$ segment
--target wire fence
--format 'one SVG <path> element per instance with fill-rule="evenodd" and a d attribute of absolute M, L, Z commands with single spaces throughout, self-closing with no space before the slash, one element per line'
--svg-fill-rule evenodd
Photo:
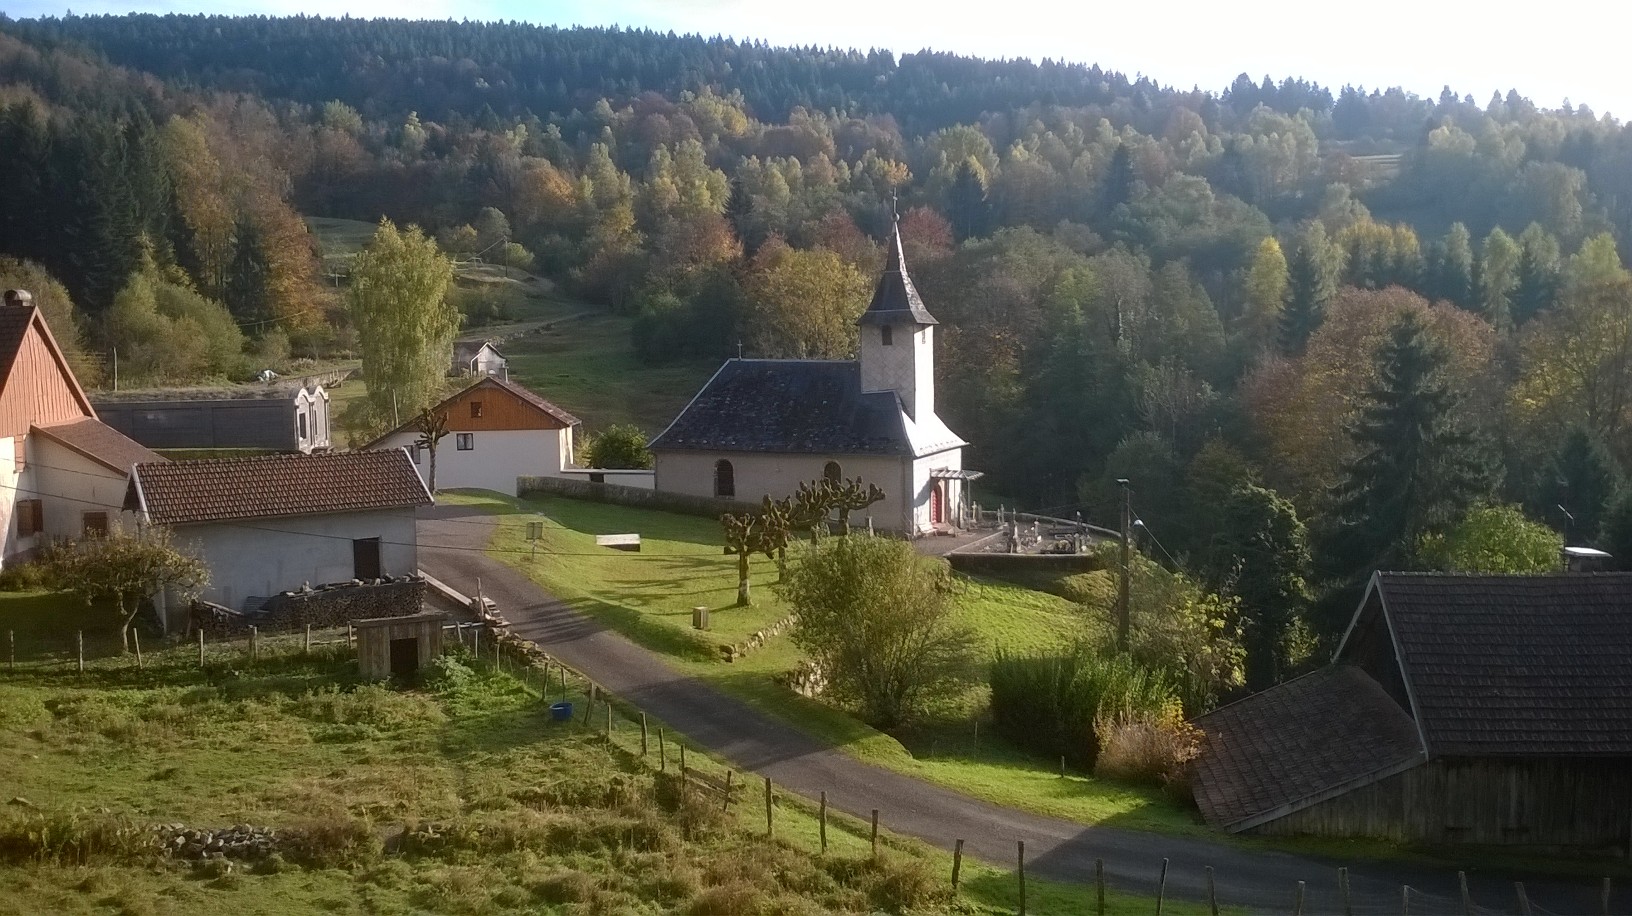
<path fill-rule="evenodd" d="M 789 816 L 815 822 L 813 854 L 824 854 L 842 838 L 850 850 L 909 849 L 916 841 L 889 833 L 890 812 L 873 808 L 868 819 L 841 813 L 827 791 L 814 800 L 779 788 L 770 779 L 739 771 L 649 719 L 645 713 L 534 644 L 483 622 L 449 621 L 442 625 L 442 652 L 458 651 L 478 668 L 512 677 L 550 711 L 561 727 L 590 731 L 621 753 L 656 772 L 677 777 L 683 790 L 718 803 L 723 811 L 762 825 L 766 836 L 779 836 L 778 821 Z M 1611 878 L 1596 886 L 1580 881 L 1560 908 L 1557 885 L 1548 886 L 1550 909 L 1530 896 L 1540 890 L 1515 882 L 1505 894 L 1487 881 L 1471 888 L 1465 873 L 1458 873 L 1460 893 L 1451 896 L 1410 886 L 1383 889 L 1375 880 L 1351 880 L 1345 867 L 1321 881 L 1299 881 L 1278 893 L 1262 888 L 1243 890 L 1238 882 L 1216 882 L 1213 868 L 1206 867 L 1203 893 L 1191 874 L 1183 882 L 1166 859 L 1151 862 L 1152 883 L 1142 886 L 1107 878 L 1103 860 L 1093 860 L 1092 878 L 1084 881 L 1081 912 L 1106 913 L 1106 890 L 1154 896 L 1153 912 L 1159 916 L 1181 897 L 1216 914 L 1222 909 L 1266 913 L 1423 916 L 1427 914 L 1550 916 L 1618 912 Z M 355 650 L 356 634 L 350 626 L 211 636 L 199 630 L 187 637 L 154 638 L 150 633 L 144 648 L 135 632 L 128 653 L 117 631 L 76 632 L 71 635 L 6 632 L 6 678 L 84 678 L 87 683 L 127 683 L 134 671 L 162 677 L 182 669 L 237 670 L 246 666 L 283 664 L 303 656 L 345 657 Z M 1027 913 L 1026 870 L 1040 864 L 1059 882 L 1058 869 L 1027 860 L 1024 841 L 1017 840 L 1013 861 L 1019 913 Z M 946 837 L 936 844 L 954 850 L 949 880 L 957 890 L 967 837 Z M 780 837 L 793 842 L 806 842 L 803 832 Z M 1081 875 L 1090 863 L 1082 861 L 1071 871 Z M 1057 849 L 1047 855 L 1051 863 L 1058 861 Z"/>

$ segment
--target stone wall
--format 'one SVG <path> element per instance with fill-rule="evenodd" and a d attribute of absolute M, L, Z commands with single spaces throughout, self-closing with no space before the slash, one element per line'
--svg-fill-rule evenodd
<path fill-rule="evenodd" d="M 683 494 L 557 477 L 523 477 L 518 479 L 518 495 L 523 498 L 530 496 L 549 495 L 713 518 L 728 512 L 757 511 L 760 504 Z"/>
<path fill-rule="evenodd" d="M 1103 559 L 1095 554 L 1016 554 L 997 552 L 954 551 L 944 556 L 954 569 L 964 574 L 998 576 L 1018 572 L 1043 572 L 1064 575 L 1093 571 L 1104 567 Z"/>
<path fill-rule="evenodd" d="M 307 590 L 284 592 L 269 599 L 260 613 L 243 614 L 223 606 L 202 601 L 195 602 L 192 611 L 192 626 L 213 635 L 244 633 L 252 625 L 265 632 L 300 630 L 309 625 L 314 628 L 340 627 L 354 620 L 414 615 L 422 611 L 426 595 L 426 583 L 416 575 L 362 582 L 352 581 L 318 586 Z"/>

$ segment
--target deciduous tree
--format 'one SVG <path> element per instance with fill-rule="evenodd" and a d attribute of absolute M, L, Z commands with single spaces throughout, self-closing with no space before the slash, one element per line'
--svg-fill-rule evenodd
<path fill-rule="evenodd" d="M 357 255 L 345 299 L 357 333 L 370 405 L 376 417 L 387 418 L 418 413 L 436 400 L 446 375 L 452 341 L 458 326 L 458 314 L 446 298 L 453 279 L 453 265 L 415 225 L 400 231 L 390 220 L 382 220 L 368 247 Z"/>

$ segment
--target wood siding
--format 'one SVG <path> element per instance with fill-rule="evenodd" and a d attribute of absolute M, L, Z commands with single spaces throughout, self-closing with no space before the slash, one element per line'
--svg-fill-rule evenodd
<path fill-rule="evenodd" d="M 419 652 L 418 668 L 425 671 L 441 652 L 442 630 L 444 615 L 437 613 L 425 613 L 405 617 L 354 622 L 360 672 L 365 679 L 385 679 L 391 676 L 391 644 L 393 640 L 411 638 L 417 639 Z"/>
<path fill-rule="evenodd" d="M 1495 759 L 1438 759 L 1246 831 L 1262 835 L 1366 836 L 1429 844 L 1457 843 L 1543 847 L 1625 848 L 1632 837 L 1632 760 L 1560 759 L 1507 760 Z"/>
<path fill-rule="evenodd" d="M 41 332 L 37 320 L 29 326 L 0 394 L 0 436 L 24 437 L 32 425 L 49 426 L 94 414 L 80 398 L 76 385 L 68 371 L 56 358 Z"/>
<path fill-rule="evenodd" d="M 565 424 L 510 393 L 492 385 L 474 387 L 462 393 L 450 402 L 447 407 L 449 432 L 459 432 L 538 430 L 554 430 L 567 428 Z M 471 417 L 471 406 L 473 402 L 481 404 L 481 417 Z"/>

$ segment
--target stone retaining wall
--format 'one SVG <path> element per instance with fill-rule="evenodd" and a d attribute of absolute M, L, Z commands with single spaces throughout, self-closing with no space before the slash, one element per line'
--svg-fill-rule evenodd
<path fill-rule="evenodd" d="M 760 504 L 682 494 L 557 477 L 523 477 L 518 479 L 518 496 L 549 495 L 706 517 L 715 519 L 727 512 L 758 511 Z"/>
<path fill-rule="evenodd" d="M 998 576 L 1015 572 L 1044 572 L 1066 575 L 1092 571 L 1105 567 L 1102 558 L 1093 554 L 1015 554 L 996 552 L 969 552 L 955 551 L 944 556 L 954 569 L 965 574 Z"/>

